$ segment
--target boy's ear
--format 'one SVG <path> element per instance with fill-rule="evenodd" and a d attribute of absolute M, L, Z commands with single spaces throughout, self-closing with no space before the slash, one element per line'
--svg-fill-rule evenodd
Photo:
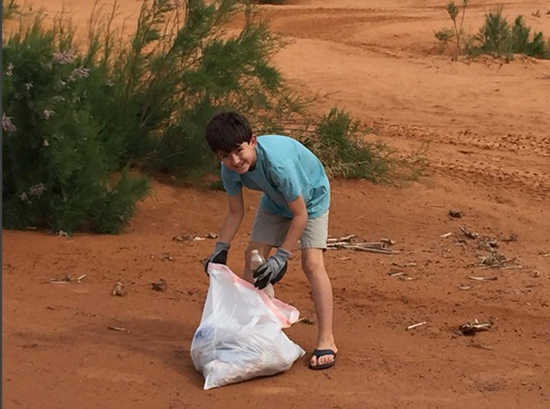
<path fill-rule="evenodd" d="M 257 136 L 254 134 L 252 134 L 251 138 L 249 143 L 254 147 L 256 146 L 257 142 Z"/>

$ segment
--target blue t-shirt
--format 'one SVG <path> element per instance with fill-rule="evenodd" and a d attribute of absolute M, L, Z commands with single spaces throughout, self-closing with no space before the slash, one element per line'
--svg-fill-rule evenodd
<path fill-rule="evenodd" d="M 222 162 L 221 176 L 224 187 L 228 194 L 232 196 L 239 193 L 243 186 L 253 190 L 258 190 L 263 192 L 260 205 L 268 211 L 286 217 L 292 218 L 293 216 L 287 204 L 303 196 L 307 209 L 309 218 L 319 217 L 328 211 L 330 203 L 330 187 L 328 178 L 320 161 L 314 154 L 299 142 L 289 137 L 276 135 L 264 135 L 257 138 L 256 154 L 257 158 L 255 169 L 241 175 L 225 167 Z"/>

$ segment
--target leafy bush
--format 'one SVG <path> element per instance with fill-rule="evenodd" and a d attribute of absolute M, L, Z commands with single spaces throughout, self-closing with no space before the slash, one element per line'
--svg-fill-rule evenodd
<path fill-rule="evenodd" d="M 502 16 L 502 9 L 500 8 L 493 12 L 485 13 L 485 24 L 480 28 L 479 38 L 481 43 L 480 46 L 481 53 L 501 55 L 509 54 L 511 51 L 511 45 L 510 28 L 506 18 Z"/>
<path fill-rule="evenodd" d="M 439 42 L 440 44 L 439 49 L 439 53 L 444 53 L 446 48 L 447 48 L 449 42 L 454 38 L 454 34 L 453 30 L 444 28 L 434 33 L 434 34 L 436 38 Z"/>
<path fill-rule="evenodd" d="M 449 2 L 446 7 L 447 12 L 453 24 L 452 29 L 445 28 L 433 33 L 440 44 L 438 52 L 443 53 L 447 47 L 449 42 L 454 39 L 455 45 L 453 52 L 453 60 L 456 61 L 462 50 L 461 42 L 463 38 L 463 27 L 465 15 L 469 0 L 462 0 L 462 7 L 458 6 L 452 1 Z M 457 19 L 462 11 L 460 21 Z"/>
<path fill-rule="evenodd" d="M 485 20 L 477 35 L 464 38 L 462 29 L 468 0 L 462 0 L 462 14 L 459 24 L 457 20 L 461 10 L 452 0 L 447 6 L 447 11 L 453 23 L 453 30 L 445 29 L 435 32 L 435 36 L 440 44 L 439 51 L 443 52 L 451 39 L 455 39 L 456 47 L 452 60 L 456 60 L 463 50 L 470 56 L 476 56 L 482 54 L 489 54 L 509 58 L 513 54 L 523 54 L 538 58 L 550 58 L 550 41 L 546 43 L 542 32 L 537 32 L 531 37 L 531 29 L 526 25 L 522 16 L 517 16 L 512 27 L 503 15 L 501 6 L 485 14 Z"/>
<path fill-rule="evenodd" d="M 3 0 L 2 3 L 2 21 L 5 21 L 11 19 L 19 10 L 19 6 L 17 5 L 15 0 L 8 0 L 5 5 Z"/>
<path fill-rule="evenodd" d="M 101 225 L 104 232 L 118 232 L 132 214 L 134 202 L 145 194 L 147 181 L 142 178 L 129 178 L 125 173 L 118 183 L 110 183 L 111 173 L 119 168 L 116 158 L 112 158 L 99 138 L 100 123 L 92 116 L 88 107 L 87 94 L 95 85 L 96 72 L 86 67 L 86 62 L 73 51 L 72 33 L 60 31 L 58 26 L 51 30 L 43 30 L 37 18 L 31 27 L 13 36 L 4 44 L 2 64 L 3 102 L 3 224 L 9 227 L 47 226 L 53 230 L 71 232 L 77 228 L 89 226 L 95 229 Z M 116 196 L 117 207 L 110 204 Z M 106 223 L 103 217 L 112 221 Z"/>
<path fill-rule="evenodd" d="M 522 16 L 516 17 L 514 23 L 511 27 L 507 20 L 502 14 L 502 8 L 498 8 L 485 14 L 485 21 L 479 32 L 472 40 L 466 50 L 469 55 L 489 54 L 501 57 L 503 56 L 508 58 L 514 54 L 523 54 L 537 58 L 550 59 L 550 48 L 546 43 L 542 32 L 537 32 L 531 37 L 531 28 L 526 25 Z"/>
<path fill-rule="evenodd" d="M 461 40 L 463 33 L 463 26 L 466 9 L 468 4 L 469 0 L 462 0 L 462 13 L 460 23 L 457 22 L 457 19 L 460 13 L 460 7 L 457 7 L 453 1 L 450 1 L 447 6 L 447 11 L 453 23 L 453 37 L 456 42 L 456 47 L 453 59 L 457 60 L 459 55 L 461 54 Z"/>
<path fill-rule="evenodd" d="M 271 62 L 271 56 L 286 45 L 279 36 L 270 33 L 265 22 L 259 20 L 249 4 L 243 6 L 236 0 L 220 0 L 207 5 L 201 0 L 188 0 L 184 6 L 178 7 L 171 0 L 155 0 L 150 4 L 144 1 L 136 30 L 128 45 L 115 41 L 115 36 L 109 29 L 114 11 L 103 26 L 98 25 L 89 37 L 93 39 L 89 58 L 99 61 L 113 85 L 107 94 L 97 94 L 96 116 L 104 118 L 110 129 L 109 133 L 115 132 L 127 136 L 123 144 L 125 159 L 135 158 L 149 171 L 161 171 L 192 177 L 214 169 L 217 165 L 204 140 L 204 127 L 215 112 L 224 109 L 237 109 L 245 114 L 261 128 L 267 128 L 278 120 L 300 112 L 307 101 L 293 93 Z M 226 25 L 239 13 L 244 15 L 244 24 L 238 35 L 226 35 Z"/>
<path fill-rule="evenodd" d="M 106 16 L 95 8 L 91 19 L 88 46 L 84 53 L 78 53 L 71 21 L 58 16 L 52 30 L 43 29 L 40 15 L 29 28 L 21 27 L 20 31 L 5 41 L 3 52 L 4 152 L 3 200 L 5 225 L 9 227 L 47 226 L 55 230 L 71 231 L 81 227 L 90 227 L 101 232 L 119 231 L 133 211 L 136 200 L 144 195 L 147 185 L 145 180 L 130 177 L 126 171 L 113 185 L 112 174 L 132 162 L 149 171 L 161 170 L 191 176 L 213 169 L 217 164 L 204 141 L 204 126 L 216 110 L 226 108 L 239 109 L 264 127 L 303 108 L 302 99 L 293 95 L 268 59 L 285 44 L 268 31 L 265 23 L 255 23 L 252 8 L 241 8 L 236 0 L 223 0 L 207 5 L 201 0 L 191 0 L 178 6 L 172 0 L 143 1 L 136 31 L 127 42 L 124 32 L 112 30 L 116 7 Z M 244 9 L 245 25 L 238 35 L 227 36 L 225 24 Z"/>
<path fill-rule="evenodd" d="M 84 227 L 102 233 L 119 232 L 133 214 L 136 202 L 147 193 L 147 178 L 131 176 L 130 167 L 151 172 L 162 171 L 191 178 L 216 169 L 219 164 L 208 148 L 204 136 L 205 123 L 219 110 L 236 109 L 247 115 L 258 134 L 284 132 L 286 120 L 300 118 L 316 127 L 318 136 L 310 140 L 332 175 L 384 181 L 393 162 L 389 150 L 382 145 L 364 143 L 361 135 L 366 131 L 345 113 L 334 110 L 319 122 L 305 111 L 312 101 L 301 97 L 289 87 L 271 61 L 271 57 L 285 45 L 281 38 L 269 32 L 265 23 L 258 20 L 253 8 L 236 0 L 220 0 L 206 4 L 201 0 L 188 0 L 183 4 L 169 0 L 144 0 L 135 32 L 128 36 L 122 30 L 113 30 L 116 5 L 107 15 L 95 8 L 90 21 L 87 48 L 76 43 L 71 21 L 60 15 L 51 29 L 44 29 L 39 15 L 29 27 L 22 25 L 17 33 L 3 41 L 2 79 L 3 87 L 3 217 L 5 227 L 20 228 L 35 226 L 70 232 Z M 226 29 L 237 13 L 244 13 L 244 25 L 236 34 L 229 35 Z"/>
<path fill-rule="evenodd" d="M 352 179 L 365 179 L 375 182 L 393 182 L 404 179 L 409 180 L 418 177 L 424 166 L 423 160 L 419 155 L 415 154 L 407 158 L 399 158 L 395 150 L 380 142 L 373 143 L 366 140 L 366 136 L 372 131 L 348 113 L 337 108 L 332 108 L 328 115 L 323 116 L 313 132 L 301 137 L 302 142 L 316 154 L 323 163 L 330 177 L 342 177 Z"/>
<path fill-rule="evenodd" d="M 530 28 L 525 25 L 522 16 L 518 16 L 515 20 L 514 24 L 512 28 L 511 38 L 511 42 L 513 46 L 513 52 L 518 53 L 527 54 L 528 50 L 530 33 Z"/>

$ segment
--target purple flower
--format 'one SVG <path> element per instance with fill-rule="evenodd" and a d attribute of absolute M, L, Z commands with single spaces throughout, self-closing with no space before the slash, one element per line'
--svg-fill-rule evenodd
<path fill-rule="evenodd" d="M 84 78 L 89 76 L 90 69 L 84 68 L 84 66 L 80 66 L 82 67 L 76 68 L 74 69 L 70 75 L 68 79 L 69 82 L 73 82 L 80 78 Z"/>
<path fill-rule="evenodd" d="M 46 188 L 43 183 L 39 183 L 39 184 L 32 186 L 29 190 L 30 195 L 40 197 L 42 194 L 46 189 Z"/>
<path fill-rule="evenodd" d="M 73 62 L 75 58 L 74 53 L 72 49 L 68 49 L 70 50 L 58 51 L 53 53 L 52 57 L 52 61 L 55 63 L 62 65 L 68 64 Z"/>
<path fill-rule="evenodd" d="M 62 96 L 54 96 L 52 99 L 52 103 L 55 104 L 59 102 L 62 102 L 67 100 Z"/>
<path fill-rule="evenodd" d="M 49 120 L 50 117 L 56 113 L 53 110 L 49 109 L 45 109 L 43 112 L 44 118 L 47 120 Z"/>
<path fill-rule="evenodd" d="M 9 133 L 15 132 L 17 129 L 15 125 L 12 122 L 10 117 L 7 117 L 5 113 L 3 113 L 2 120 L 2 124 L 3 130 Z"/>

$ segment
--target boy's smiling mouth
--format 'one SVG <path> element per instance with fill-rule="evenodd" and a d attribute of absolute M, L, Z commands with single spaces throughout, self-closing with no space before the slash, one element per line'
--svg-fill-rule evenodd
<path fill-rule="evenodd" d="M 246 170 L 246 162 L 244 161 L 240 163 L 233 166 L 233 169 L 238 172 L 241 173 L 245 170 Z"/>

